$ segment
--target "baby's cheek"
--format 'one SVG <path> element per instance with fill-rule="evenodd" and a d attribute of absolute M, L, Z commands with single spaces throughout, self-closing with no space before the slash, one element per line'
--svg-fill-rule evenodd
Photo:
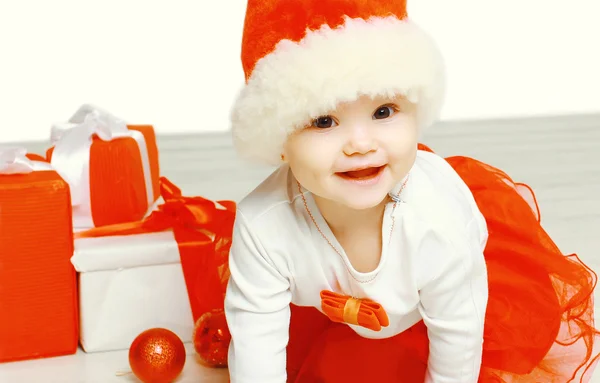
<path fill-rule="evenodd" d="M 414 163 L 416 158 L 417 148 L 417 142 L 412 143 L 412 142 L 401 141 L 395 143 L 393 151 L 390 157 L 393 165 L 394 171 L 400 173 L 400 177 L 403 177 L 412 167 Z"/>
<path fill-rule="evenodd" d="M 417 147 L 417 137 L 409 132 L 406 132 L 402 134 L 397 136 L 387 144 L 388 151 L 391 153 L 391 156 L 399 160 L 409 160 L 416 155 Z"/>
<path fill-rule="evenodd" d="M 312 180 L 321 178 L 326 173 L 328 173 L 328 165 L 330 162 L 326 153 L 318 150 L 312 150 L 311 152 L 307 151 L 294 157 L 290 164 L 291 169 L 300 180 L 300 181 L 311 182 L 315 182 Z"/>

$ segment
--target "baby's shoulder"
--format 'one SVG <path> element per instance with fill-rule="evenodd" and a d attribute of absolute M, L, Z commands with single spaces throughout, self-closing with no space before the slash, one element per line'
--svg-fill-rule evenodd
<path fill-rule="evenodd" d="M 482 220 L 483 218 L 472 193 L 468 186 L 454 169 L 445 159 L 434 153 L 423 151 L 418 151 L 414 167 L 416 182 L 416 190 L 412 195 L 413 202 L 419 206 L 424 218 L 439 227 L 453 227 L 458 224 L 464 228 L 474 220 Z"/>
<path fill-rule="evenodd" d="M 462 198 L 472 199 L 472 194 L 463 180 L 446 159 L 437 154 L 428 151 L 420 150 L 417 153 L 415 164 L 427 177 L 430 181 L 438 186 L 447 186 L 451 188 L 453 192 L 456 191 L 460 192 Z"/>
<path fill-rule="evenodd" d="M 273 227 L 280 227 L 289 221 L 294 219 L 294 210 L 293 203 L 298 194 L 293 188 L 293 176 L 288 167 L 284 165 L 276 169 L 243 198 L 238 204 L 238 212 L 243 215 L 246 222 L 256 229 L 269 230 Z"/>

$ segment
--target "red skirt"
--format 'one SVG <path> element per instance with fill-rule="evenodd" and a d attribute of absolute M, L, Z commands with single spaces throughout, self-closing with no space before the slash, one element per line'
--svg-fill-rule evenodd
<path fill-rule="evenodd" d="M 514 183 L 505 173 L 488 165 L 466 157 L 452 157 L 446 159 L 467 184 L 487 222 L 489 237 L 484 254 L 488 268 L 489 298 L 485 321 L 483 359 L 479 382 L 509 383 L 516 382 L 546 383 L 589 382 L 598 357 L 594 344 L 598 334 L 593 321 L 593 293 L 597 276 L 574 255 L 564 256 L 541 226 L 537 204 L 533 192 L 526 185 Z M 292 306 L 292 314 L 288 352 L 288 383 L 404 382 L 409 383 L 424 383 L 428 355 L 428 335 L 423 321 L 393 338 L 377 340 L 362 338 L 346 325 L 333 322 L 314 308 Z"/>

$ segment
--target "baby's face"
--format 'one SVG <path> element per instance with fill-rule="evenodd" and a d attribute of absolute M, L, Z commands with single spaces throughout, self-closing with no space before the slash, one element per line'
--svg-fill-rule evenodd
<path fill-rule="evenodd" d="M 413 165 L 416 157 L 418 135 L 413 104 L 400 97 L 391 99 L 382 97 L 372 98 L 364 96 L 352 102 L 340 104 L 336 110 L 314 120 L 311 125 L 289 137 L 285 145 L 284 156 L 295 176 L 302 185 L 318 197 L 334 201 L 355 209 L 365 209 L 379 205 L 391 189 L 404 178 Z"/>

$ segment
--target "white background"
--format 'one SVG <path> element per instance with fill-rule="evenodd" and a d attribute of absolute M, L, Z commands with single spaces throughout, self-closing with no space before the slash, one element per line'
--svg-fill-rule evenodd
<path fill-rule="evenodd" d="M 160 133 L 223 131 L 228 129 L 228 114 L 234 97 L 244 81 L 239 57 L 246 0 L 22 0 L 16 1 L 0 0 L 0 142 L 48 139 L 50 124 L 67 119 L 83 103 L 93 103 L 132 123 L 152 123 Z M 436 38 L 446 58 L 449 75 L 449 87 L 442 120 L 487 118 L 600 112 L 600 49 L 600 0 L 409 0 L 409 15 Z"/>

